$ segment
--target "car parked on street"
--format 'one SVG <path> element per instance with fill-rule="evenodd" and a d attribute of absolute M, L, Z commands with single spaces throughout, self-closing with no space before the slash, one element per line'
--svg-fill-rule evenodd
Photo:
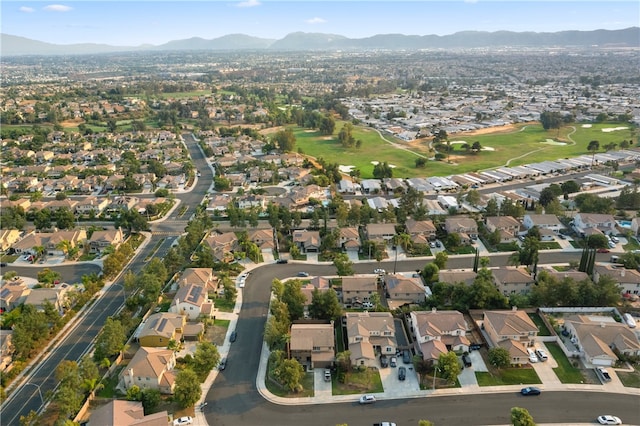
<path fill-rule="evenodd" d="M 541 390 L 539 388 L 535 387 L 524 387 L 526 388 L 522 388 L 520 394 L 526 396 L 534 396 L 539 395 L 541 394 Z"/>
<path fill-rule="evenodd" d="M 230 335 L 229 341 L 233 343 L 234 342 L 237 340 L 237 333 L 236 331 L 232 331 L 232 333 Z"/>
<path fill-rule="evenodd" d="M 173 423 L 174 426 L 178 426 L 189 425 L 193 424 L 193 418 L 189 416 L 184 416 L 174 420 Z"/>
<path fill-rule="evenodd" d="M 288 262 L 288 260 L 286 259 L 279 259 L 275 262 L 278 264 L 287 264 Z"/>
<path fill-rule="evenodd" d="M 359 403 L 362 404 L 371 404 L 376 402 L 376 399 L 374 395 L 366 394 L 367 395 L 362 395 L 359 399 Z"/>
<path fill-rule="evenodd" d="M 378 268 L 374 269 L 374 273 L 380 275 L 385 275 L 386 273 L 387 272 L 383 269 Z"/>
<path fill-rule="evenodd" d="M 218 366 L 218 369 L 221 371 L 225 369 L 226 368 L 227 360 L 226 358 L 223 358 L 220 362 Z"/>
<path fill-rule="evenodd" d="M 309 275 L 309 273 L 307 272 L 302 271 L 298 272 L 297 276 L 300 277 L 308 277 Z"/>

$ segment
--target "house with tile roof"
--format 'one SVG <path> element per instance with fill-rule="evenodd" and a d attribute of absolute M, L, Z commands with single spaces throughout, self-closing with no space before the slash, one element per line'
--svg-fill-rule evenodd
<path fill-rule="evenodd" d="M 337 240 L 337 246 L 348 252 L 358 252 L 361 247 L 361 241 L 358 228 L 356 227 L 344 227 L 339 229 L 339 237 Z"/>
<path fill-rule="evenodd" d="M 231 232 L 226 232 L 221 234 L 213 233 L 206 237 L 205 241 L 209 246 L 215 259 L 218 261 L 228 263 L 234 261 L 234 252 L 238 250 L 239 246 L 239 241 L 235 233 Z"/>
<path fill-rule="evenodd" d="M 395 226 L 397 225 L 394 223 L 371 223 L 366 225 L 366 235 L 368 240 L 382 242 L 386 243 L 392 240 L 396 233 Z"/>
<path fill-rule="evenodd" d="M 35 253 L 38 246 L 44 247 L 49 255 L 65 255 L 64 249 L 58 246 L 64 241 L 68 241 L 71 248 L 82 246 L 86 241 L 87 235 L 85 230 L 77 229 L 79 230 L 59 231 L 55 232 L 37 233 L 30 234 L 13 244 L 11 248 L 17 253 Z"/>
<path fill-rule="evenodd" d="M 546 229 L 552 230 L 556 234 L 560 232 L 560 230 L 565 228 L 556 215 L 548 214 L 525 214 L 523 220 L 523 226 L 528 230 L 534 227 L 534 226 L 541 230 Z"/>
<path fill-rule="evenodd" d="M 519 294 L 527 294 L 535 284 L 535 278 L 523 267 L 511 267 L 507 266 L 491 270 L 495 284 L 499 291 L 504 295 Z"/>
<path fill-rule="evenodd" d="M 347 276 L 342 277 L 342 297 L 344 305 L 354 305 L 358 306 L 365 302 L 370 302 L 373 294 L 377 292 L 378 288 L 377 279 L 378 279 L 377 275 L 369 274 L 363 274 L 359 275 Z"/>
<path fill-rule="evenodd" d="M 317 290 L 321 292 L 328 291 L 333 291 L 331 288 L 330 279 L 326 277 L 322 276 L 315 276 L 309 280 L 311 281 L 306 282 L 301 286 L 301 290 L 305 298 L 305 313 L 308 309 L 308 306 L 311 304 L 314 290 Z"/>
<path fill-rule="evenodd" d="M 417 352 L 422 354 L 424 360 L 437 360 L 440 354 L 452 351 L 459 351 L 463 352 L 468 351 L 470 342 L 466 336 L 466 332 L 468 328 L 467 324 L 462 313 L 458 311 L 437 311 L 435 308 L 430 311 L 412 311 L 409 316 L 409 323 L 411 332 L 414 337 L 415 348 Z"/>
<path fill-rule="evenodd" d="M 490 340 L 490 346 L 502 346 L 510 352 L 511 364 L 516 365 L 528 362 L 527 348 L 533 347 L 538 332 L 538 328 L 525 312 L 514 308 L 510 310 L 485 311 L 482 325 Z"/>
<path fill-rule="evenodd" d="M 187 268 L 183 270 L 181 275 L 177 282 L 179 286 L 184 286 L 190 284 L 196 284 L 205 288 L 209 292 L 215 292 L 217 289 L 218 280 L 212 268 Z"/>
<path fill-rule="evenodd" d="M 478 274 L 471 269 L 466 269 L 462 270 L 440 270 L 438 273 L 438 281 L 442 283 L 454 284 L 460 282 L 462 282 L 469 286 L 473 284 L 477 275 Z"/>
<path fill-rule="evenodd" d="M 466 242 L 470 241 L 472 239 L 477 238 L 478 233 L 478 229 L 476 221 L 474 219 L 462 216 L 457 216 L 453 217 L 449 217 L 445 219 L 445 225 L 444 227 L 447 233 L 456 233 L 460 235 L 461 241 Z"/>
<path fill-rule="evenodd" d="M 413 304 L 419 304 L 424 303 L 426 297 L 431 294 L 429 288 L 425 286 L 420 276 L 413 276 L 409 277 L 402 274 L 388 274 L 384 276 L 384 283 L 387 296 L 387 302 L 390 309 L 394 309 L 404 305 Z"/>
<path fill-rule="evenodd" d="M 136 401 L 116 400 L 111 400 L 108 403 L 93 410 L 87 424 L 90 426 L 103 426 L 107 425 L 130 426 L 167 426 L 169 423 L 169 415 L 167 410 L 148 415 L 144 415 L 144 409 L 141 402 Z"/>
<path fill-rule="evenodd" d="M 174 350 L 149 347 L 141 347 L 120 374 L 119 379 L 119 385 L 125 392 L 133 386 L 138 386 L 141 390 L 150 389 L 155 389 L 159 391 L 163 394 L 173 394 L 175 383 L 175 377 L 174 370 L 176 363 L 176 358 Z"/>
<path fill-rule="evenodd" d="M 125 237 L 121 227 L 117 228 L 117 229 L 94 231 L 88 241 L 90 253 L 100 253 L 108 247 L 112 247 L 116 249 L 125 241 Z"/>
<path fill-rule="evenodd" d="M 596 283 L 604 276 L 608 276 L 615 280 L 615 281 L 619 286 L 622 294 L 633 294 L 637 295 L 640 294 L 640 274 L 637 270 L 625 268 L 617 265 L 597 263 L 594 267 L 593 275 L 593 279 Z"/>
<path fill-rule="evenodd" d="M 290 341 L 289 345 L 290 353 L 290 358 L 294 358 L 309 371 L 315 368 L 327 368 L 333 365 L 335 358 L 335 348 L 334 327 L 332 322 L 328 324 L 292 324 L 290 332 Z"/>
<path fill-rule="evenodd" d="M 351 361 L 354 366 L 358 366 L 362 365 L 370 367 L 378 367 L 377 357 L 379 354 L 392 355 L 396 353 L 397 346 L 395 325 L 393 317 L 390 312 L 347 312 L 344 318 L 346 329 L 348 344 L 348 349 L 351 354 Z"/>
<path fill-rule="evenodd" d="M 488 231 L 492 233 L 498 231 L 500 234 L 500 243 L 507 243 L 516 241 L 520 227 L 520 222 L 511 216 L 491 216 L 485 218 L 485 225 Z"/>
<path fill-rule="evenodd" d="M 436 232 L 437 230 L 432 220 L 420 220 L 408 219 L 405 224 L 406 229 L 407 233 L 411 236 L 411 241 L 415 244 L 427 244 L 431 241 L 436 240 Z"/>
<path fill-rule="evenodd" d="M 574 341 L 582 357 L 589 363 L 595 366 L 612 366 L 618 359 L 614 350 L 626 355 L 640 356 L 640 342 L 635 332 L 624 323 L 618 323 L 611 316 L 593 315 L 572 315 L 565 320 L 565 328 Z"/>
<path fill-rule="evenodd" d="M 255 244 L 262 250 L 273 249 L 275 248 L 274 237 L 274 231 L 272 227 L 267 229 L 259 229 L 253 230 L 249 232 L 248 239 Z"/>
<path fill-rule="evenodd" d="M 293 243 L 296 244 L 302 253 L 313 252 L 318 252 L 320 248 L 321 243 L 321 239 L 319 231 L 297 230 L 293 230 Z"/>

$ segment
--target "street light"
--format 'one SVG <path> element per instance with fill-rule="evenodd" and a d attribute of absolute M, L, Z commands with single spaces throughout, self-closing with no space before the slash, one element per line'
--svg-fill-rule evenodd
<path fill-rule="evenodd" d="M 36 383 L 27 382 L 25 385 L 25 386 L 30 385 L 35 386 L 37 389 L 41 400 L 41 404 L 44 404 L 44 400 L 43 396 L 41 392 L 40 385 L 34 384 Z"/>

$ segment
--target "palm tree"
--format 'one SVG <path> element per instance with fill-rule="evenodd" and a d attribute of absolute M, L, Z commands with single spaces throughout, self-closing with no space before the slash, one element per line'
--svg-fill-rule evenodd
<path fill-rule="evenodd" d="M 600 147 L 599 141 L 595 140 L 593 140 L 589 142 L 588 147 L 587 146 L 588 151 L 592 151 L 592 162 L 591 167 L 593 167 L 594 160 L 595 154 L 599 149 Z"/>

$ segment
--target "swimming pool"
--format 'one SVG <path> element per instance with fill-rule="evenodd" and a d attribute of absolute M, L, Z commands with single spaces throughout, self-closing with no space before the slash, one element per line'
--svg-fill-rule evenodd
<path fill-rule="evenodd" d="M 617 222 L 619 226 L 626 228 L 630 228 L 631 226 L 631 221 L 622 220 L 620 221 L 615 221 Z"/>

